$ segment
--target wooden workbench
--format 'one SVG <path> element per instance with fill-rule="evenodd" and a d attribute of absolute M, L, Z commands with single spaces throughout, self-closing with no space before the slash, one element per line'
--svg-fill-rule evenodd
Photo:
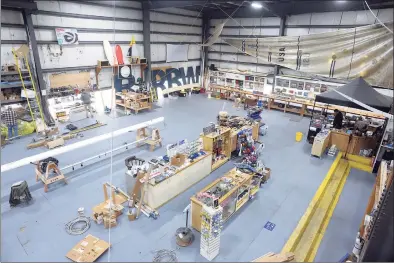
<path fill-rule="evenodd" d="M 314 106 L 314 101 L 304 99 L 300 98 L 286 98 L 273 94 L 269 95 L 263 94 L 256 94 L 252 92 L 229 87 L 219 85 L 211 84 L 209 86 L 211 90 L 215 91 L 231 93 L 237 93 L 243 95 L 251 95 L 256 97 L 259 99 L 266 99 L 268 102 L 268 109 L 275 109 L 280 110 L 286 112 L 290 112 L 298 114 L 302 116 L 311 116 L 311 110 L 310 108 Z M 315 106 L 315 110 L 324 109 L 333 110 L 337 109 L 343 113 L 347 113 L 369 117 L 381 119 L 386 119 L 383 115 L 367 111 L 346 107 L 328 104 L 316 103 Z M 284 104 L 284 107 L 279 107 L 277 104 L 279 103 Z M 291 105 L 296 103 L 298 106 Z"/>
<path fill-rule="evenodd" d="M 207 176 L 211 173 L 211 167 L 212 157 L 210 152 L 205 155 L 201 156 L 196 159 L 191 163 L 182 168 L 175 174 L 161 182 L 156 184 L 149 182 L 147 188 L 145 196 L 145 201 L 147 205 L 153 209 L 156 209 L 163 205 L 185 191 L 198 182 Z"/>
<path fill-rule="evenodd" d="M 216 141 L 220 138 L 223 138 L 222 153 L 226 157 L 216 161 L 212 160 L 212 171 L 213 171 L 218 168 L 229 160 L 231 156 L 231 141 L 230 139 L 231 129 L 227 127 L 221 127 L 218 129 L 220 129 L 219 133 L 201 134 L 200 138 L 201 137 L 203 141 L 203 151 L 207 151 L 212 153 L 212 158 L 214 159 L 215 158 L 214 153 L 214 145 Z"/>
<path fill-rule="evenodd" d="M 219 200 L 219 205 L 227 208 L 223 208 L 223 221 L 225 222 L 243 206 L 250 199 L 250 195 L 253 195 L 257 193 L 259 189 L 259 186 L 255 187 L 251 190 L 248 190 L 248 193 L 238 200 L 239 190 L 247 187 L 250 189 L 251 182 L 254 175 L 250 174 L 243 173 L 239 171 L 236 171 L 236 167 L 232 169 L 222 177 L 217 179 L 213 182 L 201 190 L 199 193 L 202 193 L 207 191 L 216 185 L 221 182 L 222 178 L 232 178 L 235 183 L 234 187 L 222 197 Z M 203 203 L 197 199 L 198 192 L 195 196 L 191 197 L 191 209 L 192 227 L 200 232 L 201 228 L 201 212 Z M 234 207 L 231 209 L 226 209 L 230 206 Z M 225 212 L 228 210 L 230 212 Z"/>
<path fill-rule="evenodd" d="M 331 145 L 336 145 L 337 149 L 339 149 L 339 151 L 345 152 L 356 155 L 359 155 L 361 149 L 373 149 L 377 146 L 378 142 L 377 138 L 373 137 L 369 137 L 352 135 L 352 139 L 349 143 L 350 135 L 342 131 L 338 131 L 332 130 L 330 133 L 330 138 L 328 146 L 329 147 L 333 146 Z"/>
<path fill-rule="evenodd" d="M 116 96 L 122 98 L 119 100 L 118 98 L 116 101 L 116 105 L 121 106 L 127 109 L 134 110 L 136 114 L 137 112 L 146 109 L 151 110 L 152 108 L 152 104 L 150 96 L 138 93 L 133 92 L 121 93 L 123 92 L 118 92 L 117 91 Z"/>

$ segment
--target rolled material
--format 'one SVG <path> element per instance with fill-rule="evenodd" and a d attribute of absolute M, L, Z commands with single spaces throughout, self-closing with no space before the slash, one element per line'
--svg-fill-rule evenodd
<path fill-rule="evenodd" d="M 59 148 L 39 154 L 22 159 L 17 161 L 5 164 L 1 166 L 1 172 L 5 172 L 14 169 L 46 158 L 51 157 L 80 148 L 111 138 L 111 136 L 116 137 L 123 134 L 142 128 L 159 123 L 164 121 L 164 117 L 160 117 L 155 119 L 134 125 L 95 137 Z"/>

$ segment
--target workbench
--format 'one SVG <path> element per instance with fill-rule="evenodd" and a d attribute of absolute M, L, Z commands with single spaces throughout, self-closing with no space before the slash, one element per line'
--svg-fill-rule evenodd
<path fill-rule="evenodd" d="M 287 96 L 261 94 L 235 88 L 228 87 L 220 85 L 210 84 L 209 86 L 210 90 L 214 91 L 219 92 L 219 96 L 223 93 L 235 93 L 243 95 L 243 96 L 250 95 L 257 97 L 259 100 L 264 99 L 268 102 L 267 106 L 269 110 L 274 109 L 280 110 L 284 112 L 290 112 L 298 114 L 302 116 L 312 116 L 312 108 L 315 107 L 315 112 L 323 109 L 332 110 L 337 109 L 343 113 L 348 113 L 368 117 L 382 119 L 386 118 L 382 115 L 377 113 L 346 107 L 334 105 L 318 103 L 314 103 L 314 100 L 301 99 L 297 98 L 291 98 Z M 226 98 L 229 96 L 223 96 Z M 283 106 L 281 108 L 280 104 Z"/>
<path fill-rule="evenodd" d="M 150 96 L 139 93 L 131 92 L 117 92 L 115 96 L 120 98 L 121 99 L 116 99 L 116 105 L 123 107 L 126 109 L 134 110 L 136 114 L 140 111 L 146 109 L 151 110 L 152 108 L 152 104 Z"/>
<path fill-rule="evenodd" d="M 330 138 L 329 142 L 328 147 L 335 145 L 339 151 L 346 152 L 350 154 L 359 155 L 361 150 L 366 149 L 374 149 L 377 147 L 378 141 L 376 137 L 359 136 L 353 135 L 350 141 L 350 134 L 344 133 L 346 132 L 335 130 L 330 131 Z"/>
<path fill-rule="evenodd" d="M 187 164 L 179 169 L 175 174 L 160 182 L 155 184 L 153 180 L 149 181 L 144 199 L 147 205 L 153 209 L 157 209 L 188 189 L 195 184 L 207 176 L 211 173 L 212 156 L 210 152 L 205 155 L 197 157 L 194 161 Z"/>
<path fill-rule="evenodd" d="M 233 185 L 229 191 L 219 198 L 219 204 L 223 209 L 223 215 L 222 219 L 224 223 L 233 215 L 252 198 L 249 198 L 254 195 L 259 191 L 260 179 L 255 176 L 251 174 L 244 173 L 234 168 L 231 170 L 222 177 L 217 179 L 213 182 L 204 188 L 190 199 L 191 201 L 191 214 L 192 222 L 191 224 L 194 229 L 200 232 L 201 228 L 201 211 L 204 204 L 198 197 L 204 193 L 213 189 L 219 185 L 225 180 L 232 180 Z"/>

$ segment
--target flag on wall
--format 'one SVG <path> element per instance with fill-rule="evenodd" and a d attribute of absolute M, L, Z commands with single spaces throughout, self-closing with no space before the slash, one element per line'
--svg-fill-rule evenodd
<path fill-rule="evenodd" d="M 258 58 L 260 63 L 275 64 L 295 70 L 320 75 L 327 77 L 341 79 L 353 79 L 359 77 L 363 77 L 366 81 L 372 85 L 384 87 L 393 88 L 393 35 L 385 28 L 379 24 L 346 29 L 325 33 L 313 34 L 302 36 L 291 36 L 260 38 L 245 38 L 247 39 L 222 38 L 222 40 L 239 50 L 251 56 Z M 393 28 L 393 23 L 391 22 L 386 24 L 389 28 Z"/>
<path fill-rule="evenodd" d="M 55 29 L 57 40 L 59 45 L 65 45 L 78 44 L 78 33 L 76 29 L 58 28 Z"/>

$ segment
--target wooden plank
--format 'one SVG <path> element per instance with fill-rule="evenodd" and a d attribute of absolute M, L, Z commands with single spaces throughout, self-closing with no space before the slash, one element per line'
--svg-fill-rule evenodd
<path fill-rule="evenodd" d="M 89 234 L 82 240 L 77 243 L 66 255 L 66 257 L 75 262 L 93 262 L 97 260 L 110 246 L 110 244 L 94 236 Z"/>

